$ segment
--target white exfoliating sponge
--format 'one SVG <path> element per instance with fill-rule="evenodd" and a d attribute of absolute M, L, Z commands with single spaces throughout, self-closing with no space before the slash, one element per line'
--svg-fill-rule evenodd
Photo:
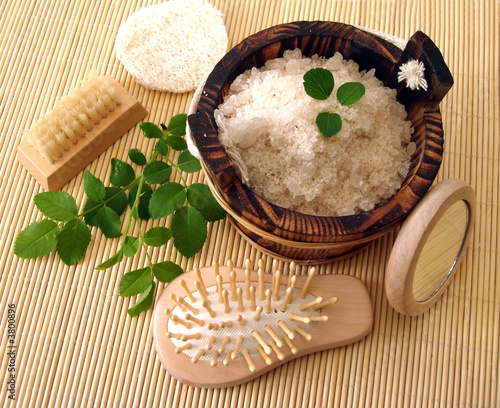
<path fill-rule="evenodd" d="M 176 92 L 186 92 L 195 89 L 205 76 L 209 74 L 215 65 L 225 55 L 228 44 L 228 37 L 220 12 L 205 0 L 170 0 L 170 1 L 141 9 L 128 18 L 119 28 L 115 42 L 117 58 L 121 61 L 128 72 L 136 78 L 137 82 L 149 89 Z"/>

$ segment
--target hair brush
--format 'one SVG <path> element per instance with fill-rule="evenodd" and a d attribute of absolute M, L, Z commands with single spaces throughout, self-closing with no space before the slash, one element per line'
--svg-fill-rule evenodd
<path fill-rule="evenodd" d="M 153 329 L 154 341 L 161 363 L 172 376 L 186 384 L 201 387 L 223 387 L 235 385 L 248 381 L 292 359 L 311 353 L 356 342 L 366 336 L 371 330 L 373 319 L 372 304 L 366 288 L 358 278 L 345 275 L 316 275 L 316 268 L 310 268 L 307 276 L 290 275 L 285 277 L 278 269 L 272 273 L 264 273 L 262 260 L 257 272 L 251 270 L 250 262 L 246 260 L 244 269 L 234 267 L 230 260 L 227 266 L 214 265 L 185 273 L 174 280 L 165 288 L 155 308 L 153 319 Z"/>

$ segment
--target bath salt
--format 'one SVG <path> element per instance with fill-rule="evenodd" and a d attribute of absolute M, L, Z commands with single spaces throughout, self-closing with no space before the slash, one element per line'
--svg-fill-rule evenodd
<path fill-rule="evenodd" d="M 367 211 L 390 198 L 400 187 L 408 172 L 411 157 L 416 145 L 410 141 L 412 129 L 403 105 L 396 101 L 396 91 L 386 87 L 375 76 L 375 70 L 359 72 L 359 67 L 353 60 L 344 60 L 339 52 L 329 59 L 316 56 L 305 58 L 297 48 L 285 52 L 282 58 L 267 61 L 263 67 L 249 69 L 234 80 L 222 103 L 215 112 L 220 141 L 239 172 L 243 182 L 256 193 L 270 202 L 285 208 L 304 213 L 325 216 L 342 216 Z M 303 76 L 308 70 L 321 67 L 333 72 L 335 87 L 331 96 L 325 100 L 312 99 L 303 89 Z M 316 117 L 321 112 L 338 113 L 342 119 L 342 130 L 328 140 L 321 135 L 315 123 Z M 366 89 L 365 95 L 353 105 L 341 106 L 335 96 L 338 88 L 345 82 L 362 82 Z"/>

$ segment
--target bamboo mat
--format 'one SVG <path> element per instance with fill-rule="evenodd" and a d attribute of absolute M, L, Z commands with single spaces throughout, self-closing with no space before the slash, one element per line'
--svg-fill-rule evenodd
<path fill-rule="evenodd" d="M 136 84 L 116 58 L 112 44 L 119 26 L 134 11 L 155 1 L 109 1 L 5 0 L 0 3 L 0 126 L 1 156 L 0 327 L 0 405 L 26 407 L 283 407 L 500 407 L 500 276 L 499 207 L 500 115 L 500 2 L 496 0 L 424 0 L 420 1 L 370 0 L 210 0 L 224 14 L 231 47 L 252 33 L 275 24 L 297 20 L 329 20 L 369 27 L 407 40 L 417 30 L 422 30 L 439 46 L 456 82 L 441 106 L 445 131 L 445 154 L 438 180 L 455 177 L 465 180 L 475 188 L 478 200 L 478 219 L 464 263 L 443 298 L 425 315 L 415 318 L 404 317 L 389 307 L 384 290 L 384 271 L 395 236 L 391 234 L 380 239 L 363 252 L 347 260 L 320 267 L 320 272 L 356 275 L 366 284 L 374 305 L 374 326 L 371 335 L 356 344 L 299 358 L 241 386 L 214 390 L 189 387 L 176 381 L 160 366 L 152 342 L 150 311 L 132 319 L 125 313 L 131 302 L 118 296 L 118 281 L 123 274 L 145 263 L 144 254 L 104 272 L 93 268 L 115 252 L 119 240 L 106 240 L 93 229 L 93 240 L 83 260 L 73 267 L 64 266 L 53 254 L 36 260 L 23 260 L 13 256 L 13 242 L 18 233 L 31 222 L 42 218 L 31 198 L 43 190 L 17 162 L 15 150 L 23 132 L 91 70 L 112 75 L 150 111 L 147 121 L 162 123 L 175 113 L 186 112 L 192 95 L 151 92 Z M 189 269 L 232 258 L 239 267 L 247 256 L 254 261 L 263 257 L 269 270 L 273 259 L 251 247 L 226 220 L 210 225 L 208 243 L 190 265 L 170 245 L 152 252 L 153 261 L 172 260 Z M 136 127 L 86 168 L 102 179 L 109 178 L 109 161 L 114 157 L 125 160 L 130 147 L 149 148 Z M 16 304 L 16 402 L 7 399 L 7 304 Z M 63 188 L 83 204 L 83 175 L 79 175 Z M 203 175 L 193 175 L 187 182 L 202 182 Z"/>

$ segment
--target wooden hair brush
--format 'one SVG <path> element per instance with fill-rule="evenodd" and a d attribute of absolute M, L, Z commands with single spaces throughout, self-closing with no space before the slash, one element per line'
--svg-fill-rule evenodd
<path fill-rule="evenodd" d="M 172 376 L 188 385 L 213 388 L 237 385 L 250 380 L 292 359 L 311 353 L 356 342 L 370 333 L 373 321 L 372 303 L 366 288 L 359 279 L 346 275 L 315 275 L 317 269 L 311 268 L 307 276 L 283 276 L 278 269 L 271 274 L 264 273 L 262 260 L 257 272 L 250 270 L 249 260 L 244 269 L 234 267 L 230 260 L 227 267 L 215 265 L 185 273 L 171 282 L 163 292 L 156 306 L 153 317 L 153 329 L 154 341 L 161 363 Z"/>
<path fill-rule="evenodd" d="M 91 75 L 88 80 L 82 82 L 67 95 L 60 99 L 51 111 L 39 120 L 23 135 L 23 139 L 18 148 L 18 158 L 21 163 L 44 188 L 51 191 L 58 190 L 114 142 L 147 115 L 147 112 L 138 101 L 110 76 L 102 77 Z"/>

